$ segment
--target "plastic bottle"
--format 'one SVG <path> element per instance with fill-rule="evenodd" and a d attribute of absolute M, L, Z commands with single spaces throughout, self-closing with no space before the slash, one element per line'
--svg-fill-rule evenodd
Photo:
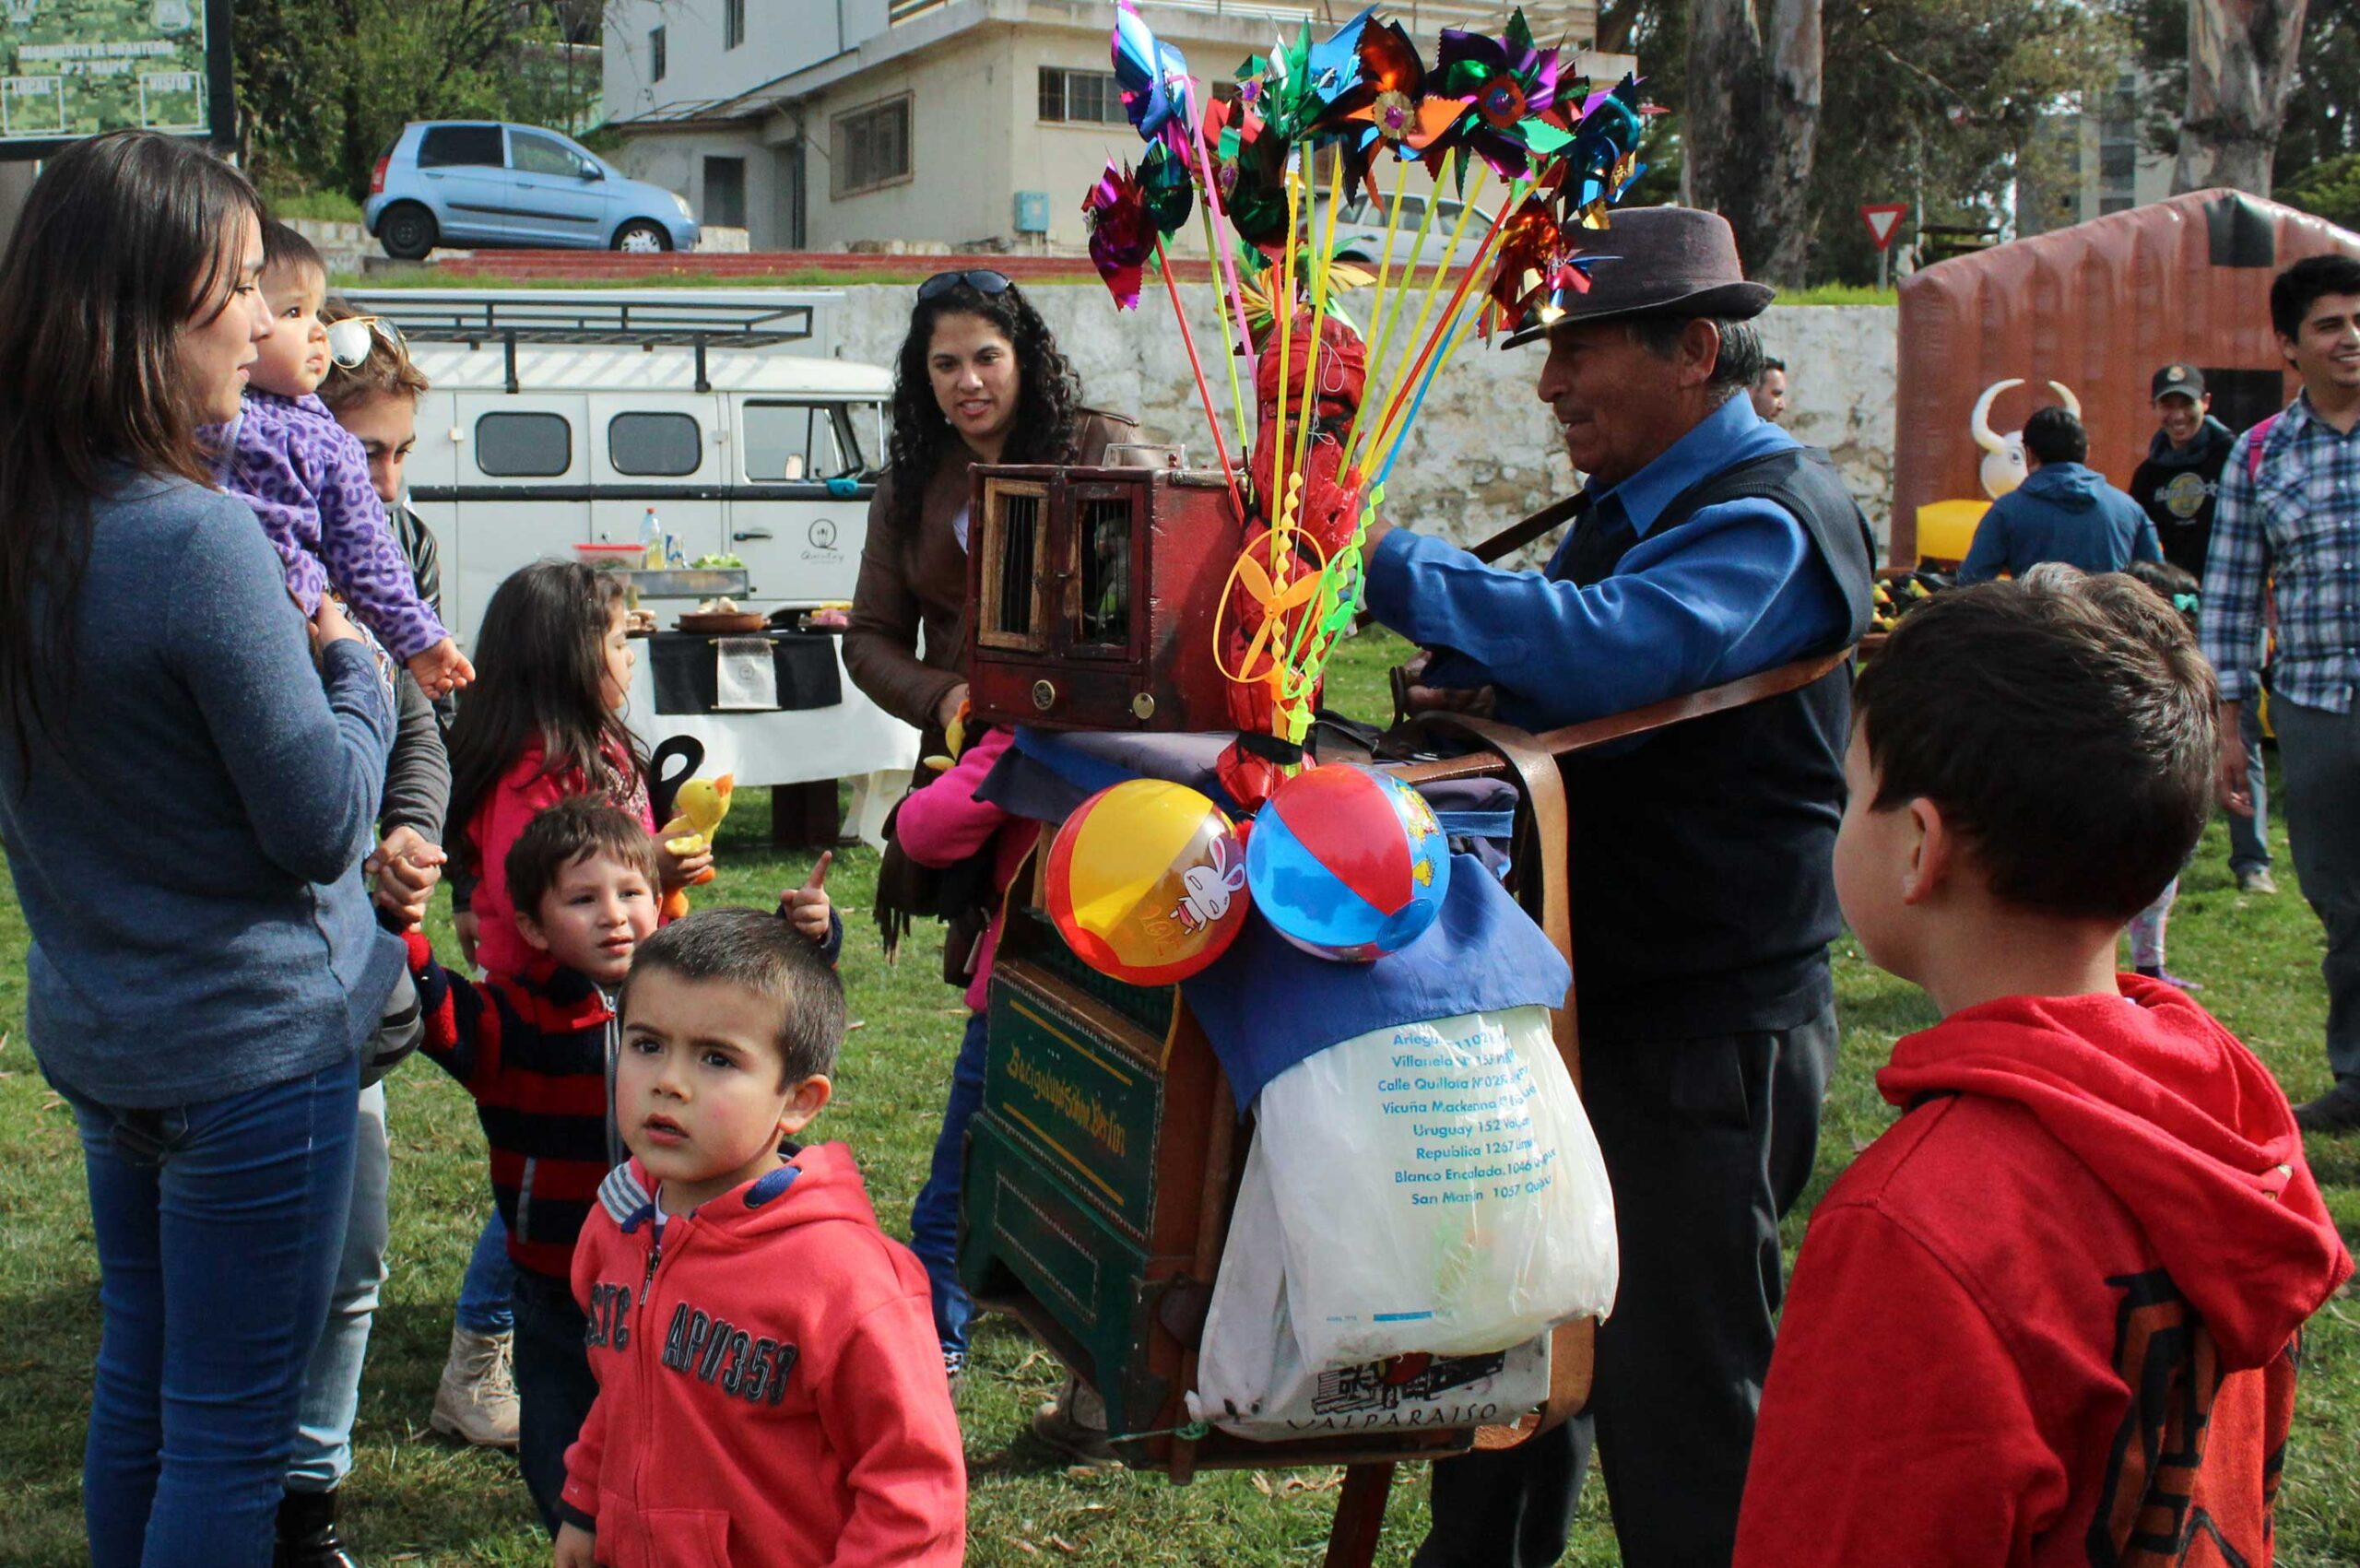
<path fill-rule="evenodd" d="M 643 566 L 649 570 L 663 570 L 666 566 L 666 538 L 655 510 L 651 506 L 645 511 L 642 530 L 642 539 L 643 547 Z"/>

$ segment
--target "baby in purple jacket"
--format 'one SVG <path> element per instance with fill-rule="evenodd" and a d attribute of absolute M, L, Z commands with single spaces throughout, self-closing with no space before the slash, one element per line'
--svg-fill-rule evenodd
<path fill-rule="evenodd" d="M 265 223 L 265 267 L 259 282 L 275 318 L 273 334 L 260 341 L 239 419 L 227 429 L 229 450 L 221 470 L 225 489 L 248 502 L 285 563 L 289 591 L 309 616 L 331 586 L 431 699 L 469 682 L 475 672 L 434 611 L 419 595 L 414 576 L 371 483 L 365 454 L 313 393 L 329 370 L 326 331 L 318 320 L 327 281 L 324 261 L 307 240 L 281 222 Z"/>

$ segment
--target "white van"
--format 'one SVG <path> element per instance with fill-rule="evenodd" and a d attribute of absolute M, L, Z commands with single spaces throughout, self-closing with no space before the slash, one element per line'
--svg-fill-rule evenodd
<path fill-rule="evenodd" d="M 827 313 L 844 296 L 819 290 L 672 290 L 403 289 L 348 293 L 348 302 L 397 326 L 432 388 L 419 406 L 418 442 L 407 471 L 412 502 L 441 543 L 445 619 L 466 644 L 495 586 L 515 569 L 541 557 L 570 557 L 576 543 L 639 541 L 649 508 L 686 557 L 737 556 L 748 572 L 752 609 L 851 599 L 861 557 L 868 501 L 883 465 L 891 376 L 888 369 L 828 358 Z M 650 605 L 667 624 L 678 606 Z"/>

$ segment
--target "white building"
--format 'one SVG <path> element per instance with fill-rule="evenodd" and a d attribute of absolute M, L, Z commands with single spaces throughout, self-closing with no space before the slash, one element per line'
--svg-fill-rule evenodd
<path fill-rule="evenodd" d="M 703 224 L 746 227 L 754 249 L 1076 250 L 1086 244 L 1080 197 L 1110 157 L 1136 160 L 1142 147 L 1125 117 L 1107 53 L 1114 0 L 613 0 L 607 12 L 604 60 L 605 115 L 631 138 L 620 159 L 629 173 L 685 194 Z M 1140 10 L 1160 37 L 1183 50 L 1198 79 L 1227 82 L 1240 63 L 1311 19 L 1320 34 L 1357 9 L 1276 0 L 1142 0 Z M 1382 7 L 1429 52 L 1442 26 L 1498 29 L 1511 6 L 1481 0 L 1407 0 Z M 1587 50 L 1595 31 L 1595 0 L 1535 0 L 1523 7 L 1538 39 Z M 1584 68 L 1608 86 L 1630 66 L 1627 56 L 1583 56 Z"/>
<path fill-rule="evenodd" d="M 2090 112 L 2045 117 L 2038 130 L 2031 172 L 2018 185 L 2017 232 L 2027 237 L 2162 199 L 2171 195 L 2176 161 L 2174 153 L 2155 150 L 2148 145 L 2140 115 L 2143 84 L 2138 76 L 2127 71 Z"/>

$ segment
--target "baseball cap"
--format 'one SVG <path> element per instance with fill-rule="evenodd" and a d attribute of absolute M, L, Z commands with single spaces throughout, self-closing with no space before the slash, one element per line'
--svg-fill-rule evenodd
<path fill-rule="evenodd" d="M 2158 400 L 2166 395 L 2182 394 L 2201 402 L 2205 395 L 2205 384 L 2201 371 L 2193 365 L 2186 362 L 2175 362 L 2159 369 L 2154 374 L 2152 382 L 2151 401 Z"/>

